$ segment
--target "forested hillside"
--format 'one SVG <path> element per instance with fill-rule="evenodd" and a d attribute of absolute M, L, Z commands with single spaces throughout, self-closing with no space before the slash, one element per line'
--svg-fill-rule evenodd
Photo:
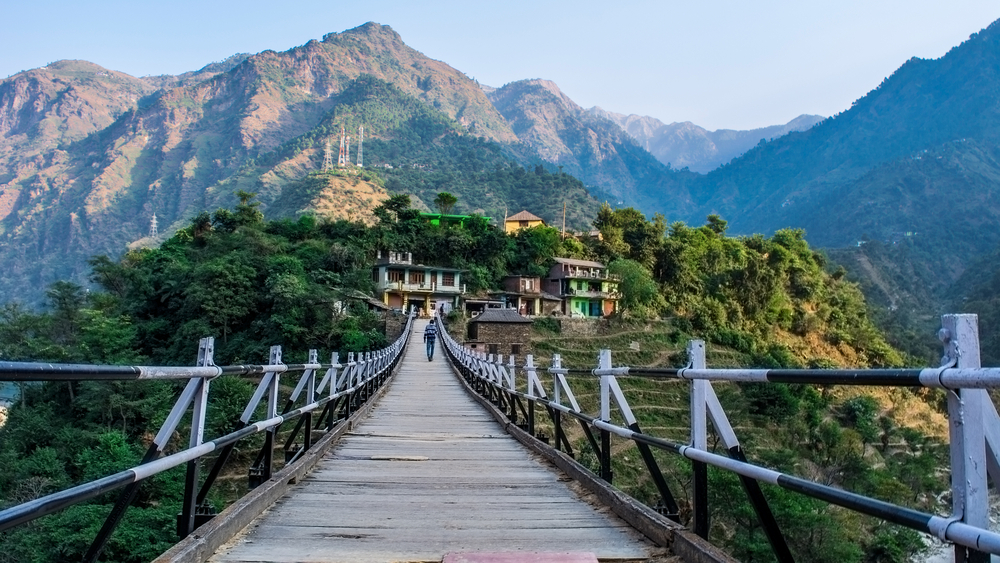
<path fill-rule="evenodd" d="M 725 214 L 739 233 L 768 232 L 788 226 L 805 227 L 810 233 L 822 225 L 851 227 L 857 222 L 846 215 L 865 205 L 867 200 L 841 192 L 873 171 L 882 174 L 880 183 L 905 184 L 910 168 L 894 164 L 888 169 L 878 167 L 891 163 L 942 159 L 946 163 L 956 154 L 959 162 L 980 161 L 992 171 L 996 168 L 990 153 L 997 144 L 1000 121 L 1000 98 L 996 93 L 1000 78 L 996 70 L 1000 59 L 1000 23 L 993 24 L 937 60 L 911 59 L 849 109 L 805 131 L 796 132 L 762 144 L 735 161 L 706 176 L 696 197 L 701 212 L 713 211 Z M 966 206 L 965 198 L 974 199 L 975 192 L 963 184 L 964 165 L 945 165 L 927 191 L 917 185 L 906 191 L 921 205 L 894 209 L 892 220 L 919 222 L 922 210 L 930 208 L 943 193 L 949 193 L 953 205 Z M 847 233 L 825 234 L 814 241 L 821 246 L 836 246 L 854 242 Z M 983 144 L 968 150 L 962 145 L 970 141 Z M 830 206 L 830 198 L 852 205 Z"/>
<path fill-rule="evenodd" d="M 263 363 L 269 345 L 282 344 L 286 361 L 301 361 L 310 347 L 321 353 L 371 350 L 386 343 L 378 318 L 366 310 L 365 299 L 372 294 L 370 267 L 377 249 L 391 248 L 413 252 L 415 261 L 463 268 L 470 293 L 497 287 L 507 273 L 536 274 L 547 271 L 553 256 L 601 259 L 622 276 L 622 319 L 668 318 L 675 343 L 697 335 L 729 350 L 729 364 L 762 366 L 899 365 L 904 359 L 889 347 L 867 319 L 862 296 L 850 282 L 824 273 L 822 256 L 810 250 L 798 231 L 784 231 L 772 237 L 729 238 L 724 220 L 711 216 L 706 226 L 667 225 L 659 218 L 649 221 L 635 210 L 602 208 L 594 221 L 604 240 L 562 238 L 556 229 L 538 226 L 509 236 L 480 218 L 463 228 L 434 226 L 424 220 L 405 195 L 393 196 L 374 209 L 372 224 L 305 216 L 266 222 L 253 193 L 239 192 L 236 208 L 200 214 L 157 248 L 134 249 L 117 261 L 102 257 L 91 260 L 92 278 L 103 290 L 87 292 L 71 282 L 60 282 L 48 288 L 49 311 L 35 314 L 8 303 L 0 313 L 0 359 L 37 361 L 190 364 L 196 355 L 198 338 L 215 335 L 217 363 Z M 0 431 L 0 455 L 6 469 L 0 483 L 5 504 L 20 502 L 136 464 L 141 454 L 143 436 L 157 428 L 178 389 L 166 384 L 94 383 L 29 386 Z M 0 554 L 31 553 L 34 561 L 78 559 L 114 499 L 104 497 L 0 536 Z M 124 525 L 109 545 L 108 561 L 145 561 L 173 540 L 170 523 L 181 496 L 180 474 L 172 473 L 145 484 Z M 210 413 L 212 435 L 223 433 L 252 390 L 249 381 L 226 377 L 212 383 L 219 394 Z M 210 499 L 219 508 L 242 491 L 242 475 Z M 559 182 L 540 168 L 537 182 Z M 766 401 L 796 400 L 783 395 Z"/>
<path fill-rule="evenodd" d="M 303 212 L 316 212 L 311 193 L 315 188 L 315 180 L 307 172 L 320 170 L 326 141 L 339 136 L 341 130 L 357 132 L 359 126 L 365 126 L 364 158 L 365 176 L 373 179 L 393 194 L 410 194 L 416 207 L 433 210 L 433 200 L 439 192 L 453 193 L 459 198 L 454 211 L 462 213 L 474 212 L 501 221 L 506 209 L 511 214 L 528 207 L 551 224 L 561 224 L 564 203 L 569 228 L 585 228 L 599 205 L 578 179 L 566 174 L 551 174 L 537 157 L 531 173 L 517 162 L 529 159 L 512 148 L 467 134 L 459 123 L 394 86 L 371 76 L 362 76 L 348 85 L 334 100 L 334 107 L 313 129 L 248 164 L 230 179 L 209 190 L 208 197 L 226 202 L 235 189 L 258 191 L 270 216 L 291 216 Z"/>

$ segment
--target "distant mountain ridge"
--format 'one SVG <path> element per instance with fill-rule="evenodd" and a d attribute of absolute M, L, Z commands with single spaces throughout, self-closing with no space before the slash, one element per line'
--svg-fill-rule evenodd
<path fill-rule="evenodd" d="M 615 122 L 661 162 L 676 169 L 687 168 L 694 172 L 707 173 L 741 155 L 763 139 L 771 140 L 794 131 L 803 131 L 822 121 L 824 116 L 803 114 L 785 124 L 749 130 L 720 129 L 715 131 L 709 131 L 691 122 L 677 122 L 666 124 L 654 117 L 615 113 L 595 106 L 586 111 Z"/>
<path fill-rule="evenodd" d="M 969 218 L 995 216 L 1000 209 L 1000 200 L 982 198 L 981 186 L 992 186 L 996 164 L 991 154 L 1000 139 L 1000 23 L 994 23 L 936 60 L 911 59 L 849 109 L 806 130 L 795 132 L 753 147 L 744 156 L 700 178 L 690 191 L 697 194 L 695 207 L 685 213 L 697 216 L 717 211 L 730 220 L 730 228 L 739 233 L 768 232 L 787 226 L 803 227 L 811 234 L 810 241 L 818 246 L 842 246 L 855 243 L 862 233 L 860 222 L 869 221 L 874 227 L 892 221 L 894 231 L 922 230 L 928 212 L 946 201 L 949 215 L 962 208 Z M 962 246 L 1000 243 L 994 229 L 967 231 L 980 220 L 965 221 L 949 227 L 949 231 L 967 230 Z M 894 193 L 906 198 L 900 203 Z"/>
<path fill-rule="evenodd" d="M 677 192 L 679 184 L 674 173 L 669 170 L 615 123 L 603 116 L 589 112 L 577 104 L 562 92 L 555 83 L 540 78 L 513 82 L 500 88 L 487 90 L 489 99 L 506 120 L 520 141 L 533 149 L 543 158 L 582 180 L 586 184 L 596 186 L 616 197 L 622 204 L 645 208 L 653 205 L 658 191 Z"/>

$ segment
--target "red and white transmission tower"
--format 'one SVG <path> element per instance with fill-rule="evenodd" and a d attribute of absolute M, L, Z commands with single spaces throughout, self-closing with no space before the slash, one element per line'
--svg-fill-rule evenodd
<path fill-rule="evenodd" d="M 338 167 L 344 168 L 347 164 L 347 155 L 346 151 L 345 142 L 346 138 L 343 126 L 341 131 L 340 146 L 340 151 L 338 161 Z"/>

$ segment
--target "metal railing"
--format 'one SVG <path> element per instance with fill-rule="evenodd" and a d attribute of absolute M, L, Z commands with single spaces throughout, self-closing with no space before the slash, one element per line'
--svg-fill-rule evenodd
<path fill-rule="evenodd" d="M 573 269 L 572 268 L 563 270 L 564 278 L 571 278 L 576 279 L 580 278 L 591 279 L 595 279 L 621 281 L 621 276 L 618 274 L 614 274 L 610 273 L 605 270 Z"/>
<path fill-rule="evenodd" d="M 464 286 L 460 286 L 456 283 L 448 284 L 441 284 L 430 281 L 422 282 L 388 281 L 380 285 L 377 289 L 381 291 L 389 290 L 415 292 L 431 292 L 460 294 L 464 294 Z"/>
<path fill-rule="evenodd" d="M 563 368 L 560 356 L 555 354 L 547 371 L 552 377 L 552 396 L 547 393 L 537 373 L 545 368 L 535 365 L 531 354 L 519 366 L 512 357 L 469 351 L 442 329 L 442 342 L 452 362 L 474 390 L 492 402 L 515 424 L 519 424 L 532 436 L 536 436 L 536 405 L 548 413 L 554 428 L 554 447 L 575 457 L 564 427 L 566 417 L 578 421 L 589 445 L 599 460 L 599 477 L 611 483 L 611 435 L 634 441 L 658 491 L 663 512 L 669 518 L 679 521 L 677 504 L 653 456 L 652 448 L 682 456 L 692 461 L 692 531 L 706 539 L 709 532 L 708 465 L 737 474 L 779 563 L 795 561 L 758 483 L 763 482 L 935 536 L 956 545 L 956 561 L 989 562 L 988 554 L 1000 554 L 1000 535 L 990 530 L 987 475 L 1000 484 L 1000 416 L 986 390 L 1000 388 L 1000 368 L 980 368 L 977 315 L 944 315 L 939 335 L 946 351 L 940 367 L 919 369 L 710 369 L 706 366 L 704 341 L 690 341 L 687 350 L 689 365 L 684 368 L 613 367 L 611 350 L 601 350 L 597 367 L 589 370 Z M 947 390 L 950 433 L 952 514 L 938 516 L 783 473 L 748 462 L 745 453 L 712 386 L 712 381 L 831 385 L 893 386 L 937 388 Z M 691 438 L 686 444 L 643 433 L 617 379 L 619 375 L 690 380 Z M 592 376 L 599 379 L 600 400 L 598 413 L 583 412 L 570 386 L 567 375 Z M 707 430 L 710 419 L 727 455 L 709 452 Z M 612 405 L 616 406 L 625 426 L 612 422 Z M 518 386 L 518 372 L 526 378 L 523 392 Z"/>
<path fill-rule="evenodd" d="M 268 365 L 215 366 L 213 360 L 214 338 L 203 338 L 200 343 L 196 367 L 80 365 L 12 362 L 0 362 L 0 381 L 189 380 L 138 466 L 0 511 L 0 532 L 117 489 L 123 490 L 87 553 L 85 561 L 95 562 L 136 494 L 140 481 L 186 463 L 185 494 L 177 525 L 178 534 L 182 539 L 213 516 L 215 512 L 204 501 L 239 441 L 259 433 L 264 433 L 264 444 L 247 472 L 250 489 L 270 479 L 274 470 L 273 458 L 278 431 L 283 423 L 296 420 L 296 425 L 284 443 L 285 464 L 294 462 L 313 446 L 314 431 L 330 432 L 377 392 L 386 381 L 402 357 L 415 315 L 411 312 L 400 336 L 386 348 L 371 352 L 347 354 L 347 361 L 342 364 L 338 353 L 333 353 L 329 364 L 319 364 L 316 350 L 309 350 L 309 361 L 304 364 L 283 364 L 281 346 L 272 346 Z M 260 375 L 261 379 L 232 432 L 206 441 L 204 435 L 211 380 L 222 375 Z M 191 415 L 189 446 L 182 451 L 164 456 L 164 451 L 171 437 L 189 411 Z M 302 373 L 279 413 L 279 380 L 282 373 Z M 208 475 L 200 485 L 200 458 L 218 451 Z M 261 404 L 267 404 L 264 417 L 253 422 L 255 412 Z M 316 376 L 323 373 L 318 385 Z M 318 411 L 315 424 L 312 415 Z"/>
<path fill-rule="evenodd" d="M 616 291 L 588 290 L 569 288 L 566 295 L 577 297 L 579 297 L 609 299 L 620 299 L 620 293 Z"/>

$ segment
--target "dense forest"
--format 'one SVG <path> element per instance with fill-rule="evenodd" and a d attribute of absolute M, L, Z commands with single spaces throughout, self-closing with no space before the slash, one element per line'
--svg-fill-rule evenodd
<path fill-rule="evenodd" d="M 201 336 L 216 335 L 216 363 L 262 363 L 269 345 L 283 344 L 286 361 L 304 360 L 307 348 L 318 348 L 321 354 L 369 350 L 386 344 L 378 317 L 364 306 L 373 289 L 369 270 L 379 248 L 410 251 L 415 261 L 464 269 L 470 293 L 497 288 L 504 274 L 544 274 L 554 256 L 598 259 L 622 276 L 620 322 L 668 319 L 679 341 L 697 335 L 731 351 L 726 360 L 733 365 L 781 366 L 900 365 L 905 360 L 870 323 L 861 292 L 840 273 L 826 274 L 824 256 L 810 249 L 799 230 L 780 231 L 771 237 L 727 237 L 725 220 L 712 215 L 705 226 L 667 225 L 659 215 L 650 220 L 633 209 L 600 208 L 593 225 L 602 232 L 602 239 L 562 237 L 556 228 L 538 227 L 507 235 L 484 218 L 476 218 L 463 227 L 430 225 L 404 194 L 391 197 L 374 210 L 375 224 L 322 220 L 311 215 L 266 222 L 253 193 L 238 192 L 236 207 L 199 215 L 159 247 L 128 251 L 118 262 L 101 256 L 91 259 L 93 290 L 62 281 L 48 288 L 48 310 L 38 314 L 12 303 L 0 310 L 0 358 L 6 360 L 191 365 Z M 179 389 L 169 384 L 92 383 L 26 385 L 0 433 L 0 456 L 7 470 L 0 478 L 0 495 L 8 506 L 137 464 L 149 434 L 157 429 Z M 83 554 L 114 499 L 110 494 L 0 535 L 0 560 L 45 562 L 77 559 Z M 106 561 L 146 561 L 174 542 L 173 521 L 180 503 L 182 475 L 175 471 L 147 481 L 105 553 Z M 749 386 L 741 391 L 762 425 L 788 420 L 800 405 L 815 403 L 820 394 Z M 214 382 L 208 436 L 226 432 L 252 391 L 252 382 L 226 376 Z M 218 509 L 244 491 L 242 476 L 209 499 Z M 540 167 L 519 173 L 547 182 L 566 181 Z M 837 432 L 838 444 L 843 431 L 824 427 L 821 408 L 809 433 Z M 438 193 L 437 202 L 455 205 L 456 198 Z"/>

